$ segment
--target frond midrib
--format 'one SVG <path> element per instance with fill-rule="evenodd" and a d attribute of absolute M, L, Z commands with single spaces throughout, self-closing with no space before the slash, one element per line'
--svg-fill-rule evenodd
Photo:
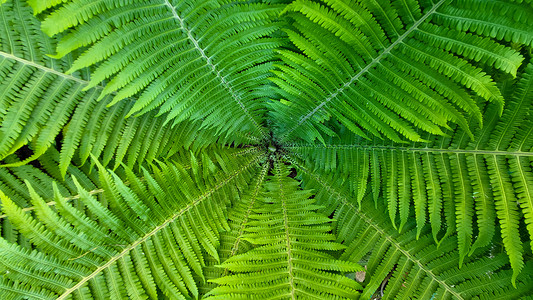
<path fill-rule="evenodd" d="M 261 159 L 262 155 L 258 155 L 246 165 L 235 171 L 228 177 L 200 196 L 195 199 L 189 204 L 178 212 L 167 219 L 160 225 L 156 227 L 151 231 L 127 247 L 117 255 L 112 257 L 104 264 L 87 276 L 83 278 L 76 284 L 67 290 L 57 298 L 58 300 L 65 299 L 72 293 L 83 286 L 87 282 L 95 277 L 114 263 L 126 255 L 132 250 L 160 231 L 185 213 L 199 204 L 210 196 L 215 192 L 232 181 L 238 175 Z"/>
<path fill-rule="evenodd" d="M 423 271 L 430 276 L 430 277 L 447 291 L 458 299 L 465 299 L 449 285 L 444 281 L 440 279 L 422 263 L 414 257 L 406 250 L 391 236 L 377 224 L 372 221 L 372 219 L 362 212 L 342 194 L 313 173 L 306 168 L 302 166 L 292 159 L 289 160 L 299 169 L 306 173 L 333 195 L 344 205 L 349 207 L 369 225 L 371 226 L 385 238 L 399 251 L 408 259 L 418 266 Z"/>
<path fill-rule="evenodd" d="M 212 62 L 212 58 L 206 54 L 204 49 L 200 47 L 198 40 L 194 37 L 190 29 L 185 26 L 184 18 L 180 17 L 174 6 L 168 0 L 164 0 L 164 4 L 170 9 L 172 13 L 174 18 L 178 21 L 180 25 L 180 29 L 185 33 L 187 37 L 193 45 L 196 50 L 200 53 L 201 57 L 205 60 L 206 64 L 211 70 L 224 88 L 229 92 L 233 99 L 239 106 L 254 125 L 259 131 L 262 136 L 266 138 L 266 134 L 263 129 L 251 114 L 247 108 L 243 104 L 240 97 L 234 90 L 232 86 L 220 73 L 216 66 Z"/>
<path fill-rule="evenodd" d="M 80 194 L 76 194 L 66 197 L 64 197 L 64 200 L 69 201 L 78 199 L 82 196 Z M 104 192 L 104 190 L 99 188 L 100 189 L 94 189 L 88 192 L 89 195 L 94 195 L 99 194 Z M 34 206 L 30 206 L 22 209 L 22 211 L 27 212 L 35 210 L 37 208 Z M 185 164 L 181 165 L 184 170 L 188 170 L 192 168 L 193 167 L 189 164 L 185 165 Z M 56 201 L 50 201 L 46 203 L 49 206 L 54 206 L 57 204 Z M 9 217 L 5 214 L 1 214 L 0 219 L 3 219 Z M 139 181 L 143 181 L 146 179 L 143 177 L 139 177 Z M 127 187 L 130 183 L 129 181 L 125 181 L 124 183 Z M 250 148 L 252 149 L 247 152 L 251 152 L 255 151 L 255 148 Z M 203 164 L 200 162 L 198 162 L 198 166 L 200 166 Z M 242 154 L 246 153 L 243 150 Z"/>
<path fill-rule="evenodd" d="M 283 142 L 300 126 L 308 119 L 321 109 L 340 94 L 374 66 L 380 62 L 383 57 L 390 53 L 393 48 L 400 44 L 428 18 L 435 13 L 438 8 L 448 0 L 440 0 L 429 9 L 429 11 L 418 20 L 405 32 L 400 36 L 394 42 L 356 74 L 347 81 L 312 110 L 308 112 L 305 116 L 299 118 L 299 122 L 281 136 L 280 140 Z"/>
<path fill-rule="evenodd" d="M 237 252 L 239 248 L 240 243 L 244 234 L 247 223 L 254 207 L 254 205 L 262 185 L 265 177 L 269 168 L 269 164 L 265 164 L 261 172 L 258 180 L 253 192 L 251 196 L 251 200 L 243 217 L 243 219 L 240 225 L 238 233 L 228 258 L 234 256 Z M 227 268 L 224 273 L 224 275 L 227 275 Z"/>
<path fill-rule="evenodd" d="M 527 87 L 524 88 L 525 91 L 521 93 L 521 95 L 518 101 L 516 101 L 519 106 L 528 100 L 527 98 L 528 92 L 526 91 L 533 90 L 533 77 L 532 75 L 531 80 L 528 81 Z M 513 126 L 513 122 L 507 122 L 504 129 L 501 134 L 496 145 L 496 149 L 498 149 L 507 133 L 509 129 Z M 512 116 L 508 119 L 511 120 L 515 120 L 517 115 L 519 114 L 519 110 L 515 109 L 512 114 Z M 533 130 L 533 126 L 530 126 L 530 127 L 528 131 L 525 136 L 525 137 L 530 136 L 530 134 Z M 517 149 L 521 149 L 523 145 L 527 140 L 527 138 L 524 138 L 521 143 L 519 148 Z"/>
<path fill-rule="evenodd" d="M 309 149 L 313 148 L 314 149 L 344 149 L 383 150 L 414 152 L 420 152 L 427 153 L 425 152 L 459 154 L 469 154 L 488 155 L 522 157 L 533 157 L 533 152 L 513 151 L 491 150 L 467 149 L 430 148 L 428 147 L 405 147 L 389 146 L 367 145 L 354 144 L 352 145 L 347 144 L 343 145 L 333 145 L 311 144 L 306 145 L 289 145 L 284 148 L 289 149 L 301 149 L 305 148 Z"/>
<path fill-rule="evenodd" d="M 281 202 L 282 209 L 283 215 L 283 223 L 285 234 L 287 253 L 288 270 L 289 280 L 290 295 L 293 300 L 295 299 L 295 290 L 293 269 L 293 265 L 292 248 L 290 232 L 289 227 L 288 213 L 286 204 L 287 200 L 284 192 L 282 180 L 282 173 L 279 164 L 281 163 L 277 160 L 276 165 L 277 172 L 276 173 L 279 184 L 280 193 L 279 198 Z"/>
<path fill-rule="evenodd" d="M 19 57 L 16 56 L 12 54 L 1 51 L 0 52 L 0 56 L 2 56 L 8 59 L 14 60 L 23 64 L 26 65 L 39 69 L 47 73 L 50 73 L 72 81 L 75 81 L 84 85 L 88 85 L 89 81 L 84 80 L 68 74 L 59 71 L 45 66 L 29 60 Z M 103 87 L 99 86 L 94 87 L 96 88 L 103 89 L 101 88 Z"/>
<path fill-rule="evenodd" d="M 76 195 L 65 197 L 64 200 L 69 201 L 77 199 L 78 199 L 82 196 L 80 194 L 76 194 Z M 89 195 L 94 195 L 99 194 L 104 192 L 104 190 L 102 189 L 95 189 L 88 192 Z M 25 212 L 29 212 L 35 210 L 36 208 L 35 206 L 32 206 L 28 207 L 22 208 L 22 211 Z M 50 206 L 54 206 L 56 205 L 56 201 L 48 201 L 50 202 L 46 202 L 46 205 Z M 3 215 L 0 215 L 0 219 L 3 219 L 8 217 L 9 216 L 5 214 L 1 214 Z"/>

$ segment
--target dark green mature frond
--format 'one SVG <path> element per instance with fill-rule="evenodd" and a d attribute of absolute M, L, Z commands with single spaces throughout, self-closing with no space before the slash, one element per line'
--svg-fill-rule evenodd
<path fill-rule="evenodd" d="M 203 179 L 202 168 L 186 170 L 179 164 L 161 164 L 143 172 L 143 181 L 126 168 L 127 177 L 121 178 L 99 165 L 99 180 L 103 191 L 97 198 L 80 186 L 75 179 L 83 209 L 76 208 L 66 201 L 58 188 L 54 187 L 55 210 L 51 208 L 29 183 L 30 202 L 35 206 L 32 215 L 25 212 L 6 195 L 1 193 L 3 209 L 9 220 L 34 246 L 34 250 L 25 249 L 0 238 L 0 264 L 3 280 L 0 286 L 1 294 L 8 299 L 18 298 L 32 294 L 45 299 L 65 299 L 71 296 L 103 299 L 144 298 L 156 298 L 158 289 L 171 299 L 184 299 L 198 295 L 197 286 L 192 273 L 202 277 L 202 266 L 206 253 L 218 259 L 218 231 L 228 228 L 224 217 L 227 200 L 239 192 L 231 183 L 237 181 L 247 183 L 257 170 L 258 153 L 251 153 L 234 160 L 227 154 L 219 150 L 216 155 L 222 158 L 213 180 Z M 124 183 L 127 178 L 129 186 Z"/>
<path fill-rule="evenodd" d="M 505 254 L 494 248 L 480 248 L 463 260 L 463 266 L 459 267 L 459 256 L 456 239 L 453 235 L 437 246 L 433 241 L 432 235 L 426 230 L 419 236 L 414 220 L 408 221 L 403 232 L 400 233 L 392 227 L 380 203 L 378 208 L 373 207 L 369 201 L 363 201 L 360 207 L 350 196 L 349 189 L 342 185 L 342 178 L 326 176 L 296 164 L 298 170 L 303 179 L 304 187 L 316 189 L 317 204 L 327 205 L 325 213 L 334 213 L 338 241 L 348 245 L 339 259 L 363 263 L 366 267 L 366 276 L 363 283 L 364 289 L 360 299 L 370 299 L 373 294 L 381 291 L 384 298 L 439 299 L 517 299 L 522 296 L 533 296 L 533 291 L 530 287 L 530 283 L 533 278 L 533 266 L 529 263 L 525 271 L 518 277 L 515 290 L 509 279 L 514 276 Z"/>
<path fill-rule="evenodd" d="M 529 6 L 493 1 L 488 4 L 478 0 L 460 1 L 364 1 L 342 0 L 320 1 L 302 0 L 292 2 L 284 11 L 292 20 L 292 28 L 284 29 L 295 48 L 277 50 L 283 61 L 272 80 L 278 85 L 281 101 L 272 104 L 272 117 L 276 120 L 277 134 L 281 142 L 299 139 L 310 141 L 337 134 L 324 122 L 334 118 L 355 134 L 368 138 L 374 136 L 400 142 L 405 138 L 412 141 L 423 141 L 420 131 L 442 136 L 452 123 L 457 124 L 472 137 L 468 119 L 473 118 L 481 125 L 483 121 L 480 105 L 473 99 L 472 93 L 486 100 L 497 103 L 501 113 L 504 100 L 491 75 L 485 73 L 495 68 L 514 77 L 524 58 L 520 53 L 506 45 L 507 41 L 532 46 L 531 17 L 533 9 Z"/>
<path fill-rule="evenodd" d="M 212 299 L 338 299 L 352 299 L 356 297 L 359 284 L 337 272 L 350 272 L 363 270 L 358 265 L 334 258 L 325 252 L 343 249 L 341 244 L 332 241 L 336 238 L 329 232 L 331 219 L 315 212 L 319 207 L 314 204 L 315 200 L 308 198 L 312 195 L 309 190 L 298 190 L 298 182 L 288 177 L 289 173 L 287 169 L 280 161 L 275 161 L 273 175 L 263 186 L 264 191 L 256 201 L 261 202 L 252 208 L 248 223 L 244 229 L 245 233 L 242 238 L 257 246 L 243 253 L 231 257 L 220 266 L 229 270 L 231 274 L 211 281 L 221 284 L 211 291 Z"/>
<path fill-rule="evenodd" d="M 79 48 L 88 47 L 83 53 L 76 57 L 69 73 L 90 66 L 95 66 L 88 88 L 107 81 L 101 97 L 114 93 L 111 105 L 134 95 L 138 96 L 127 115 L 144 114 L 158 107 L 158 115 L 164 114 L 165 123 L 175 124 L 185 120 L 202 120 L 203 126 L 214 127 L 226 133 L 241 131 L 258 138 L 267 138 L 262 126 L 263 104 L 270 94 L 265 88 L 266 78 L 272 68 L 273 48 L 281 46 L 281 41 L 270 36 L 280 27 L 275 18 L 282 8 L 277 5 L 268 5 L 246 1 L 171 1 L 167 0 L 147 1 L 102 1 L 77 0 L 45 3 L 30 1 L 36 14 L 46 10 L 42 28 L 45 33 L 54 35 L 69 29 L 57 46 L 57 57 L 61 57 Z M 46 9 L 53 6 L 52 12 Z"/>
<path fill-rule="evenodd" d="M 115 168 L 122 162 L 132 167 L 163 157 L 169 157 L 184 146 L 188 147 L 194 143 L 203 145 L 214 142 L 218 139 L 226 141 L 230 136 L 217 137 L 215 130 L 199 130 L 202 122 L 186 122 L 174 127 L 165 124 L 163 118 L 155 118 L 156 113 L 152 112 L 137 118 L 124 118 L 133 105 L 131 100 L 122 102 L 112 107 L 107 107 L 111 100 L 108 96 L 98 103 L 97 98 L 101 95 L 103 87 L 99 86 L 83 91 L 89 84 L 86 72 L 77 72 L 68 76 L 64 71 L 70 67 L 73 58 L 69 55 L 60 60 L 55 60 L 45 56 L 54 49 L 56 42 L 39 31 L 39 22 L 32 17 L 30 8 L 24 6 L 18 1 L 10 1 L 0 7 L 0 159 L 4 159 L 26 145 L 30 146 L 31 154 L 22 160 L 3 164 L 7 166 L 19 166 L 39 158 L 54 145 L 61 148 L 59 166 L 63 177 L 73 159 L 78 164 L 83 164 L 91 154 L 101 157 L 104 166 L 114 160 Z M 247 140 L 239 137 L 231 137 L 231 141 L 240 142 Z M 58 136 L 62 137 L 57 145 Z"/>
<path fill-rule="evenodd" d="M 291 152 L 300 157 L 312 168 L 324 174 L 335 172 L 342 174 L 342 180 L 348 184 L 351 194 L 355 196 L 360 204 L 367 192 L 371 191 L 376 202 L 381 194 L 386 201 L 389 215 L 394 226 L 399 223 L 400 230 L 408 221 L 412 208 L 416 217 L 418 236 L 428 222 L 431 227 L 434 239 L 438 242 L 444 237 L 456 232 L 459 245 L 460 261 L 480 247 L 488 245 L 492 241 L 497 219 L 505 248 L 516 276 L 523 267 L 523 242 L 532 242 L 533 236 L 533 175 L 531 167 L 533 160 L 533 134 L 530 115 L 533 109 L 533 64 L 529 64 L 524 70 L 510 97 L 503 115 L 499 119 L 499 109 L 494 106 L 487 107 L 485 128 L 476 132 L 474 140 L 469 139 L 467 133 L 458 128 L 448 137 L 429 137 L 430 143 L 404 145 L 376 140 L 368 141 L 359 137 L 344 135 L 342 139 L 332 139 L 325 144 L 312 145 L 298 144 L 287 147 Z M 530 237 L 524 240 L 520 237 L 519 226 L 522 215 Z"/>

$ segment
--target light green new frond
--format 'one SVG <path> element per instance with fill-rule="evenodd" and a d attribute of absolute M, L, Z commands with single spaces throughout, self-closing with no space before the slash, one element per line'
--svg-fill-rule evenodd
<path fill-rule="evenodd" d="M 52 200 L 54 197 L 54 190 L 50 184 L 54 179 L 57 183 L 56 189 L 64 195 L 70 195 L 62 200 L 70 202 L 79 207 L 79 197 L 76 186 L 69 176 L 63 180 L 57 169 L 57 162 L 58 154 L 56 151 L 55 155 L 48 153 L 45 154 L 46 159 L 41 160 L 40 169 L 31 165 L 26 165 L 18 167 L 0 168 L 0 190 L 17 205 L 27 212 L 33 211 L 36 207 L 31 204 L 30 200 L 30 194 L 26 186 L 25 181 L 30 183 L 35 193 L 40 197 L 48 200 L 47 205 L 53 206 L 57 202 Z M 10 242 L 17 242 L 24 247 L 29 247 L 28 241 L 18 233 L 1 208 L 3 203 L 0 200 L 0 235 L 6 240 Z M 84 168 L 78 168 L 72 165 L 69 168 L 69 172 L 77 177 L 81 185 L 92 193 L 98 193 L 99 191 L 96 187 L 97 179 Z M 9 158 L 6 162 L 12 162 Z"/>
<path fill-rule="evenodd" d="M 236 190 L 230 187 L 234 181 L 247 182 L 256 173 L 259 156 L 253 153 L 241 155 L 238 161 L 231 160 L 231 155 L 223 150 L 214 150 L 221 159 L 226 161 L 223 171 L 217 163 L 216 182 L 203 181 L 201 172 L 196 175 L 178 164 L 161 164 L 150 171 L 142 181 L 128 169 L 129 179 L 128 183 L 115 173 L 104 169 L 99 162 L 99 185 L 104 188 L 97 198 L 90 192 L 83 188 L 74 177 L 73 182 L 77 186 L 79 202 L 84 204 L 80 207 L 72 206 L 55 186 L 53 194 L 58 210 L 51 208 L 32 186 L 28 185 L 33 214 L 28 214 L 2 192 L 2 208 L 8 219 L 18 231 L 30 240 L 36 250 L 27 250 L 1 238 L 0 253 L 3 262 L 11 261 L 8 265 L 2 262 L 2 285 L 0 289 L 9 291 L 4 294 L 11 298 L 20 293 L 38 293 L 39 297 L 47 299 L 64 299 L 74 296 L 120 299 L 128 297 L 139 298 L 157 297 L 158 289 L 169 298 L 184 299 L 198 296 L 197 284 L 193 272 L 202 272 L 201 268 L 193 267 L 197 260 L 203 261 L 204 254 L 219 256 L 213 250 L 218 247 L 218 232 L 228 227 L 222 218 L 225 210 L 224 198 L 233 196 Z M 160 190 L 151 197 L 145 197 L 147 190 Z M 190 262 L 188 256 L 182 253 L 194 253 L 198 255 Z M 176 189 L 178 181 L 184 189 Z M 11 288 L 15 283 L 19 289 Z"/>
<path fill-rule="evenodd" d="M 220 261 L 223 262 L 234 256 L 247 251 L 252 248 L 252 244 L 245 239 L 246 229 L 250 224 L 250 217 L 253 213 L 253 209 L 260 204 L 258 198 L 270 167 L 269 164 L 264 164 L 260 173 L 256 180 L 250 186 L 250 193 L 244 195 L 241 198 L 232 200 L 232 207 L 228 209 L 228 223 L 230 230 L 221 233 L 220 242 L 220 247 L 218 251 L 220 255 Z M 229 274 L 229 270 L 216 267 L 217 261 L 207 261 L 208 267 L 205 271 L 208 280 L 215 279 Z M 217 285 L 211 282 L 206 282 L 206 284 L 199 287 L 203 294 L 208 294 L 209 291 Z"/>
<path fill-rule="evenodd" d="M 366 137 L 370 134 L 398 142 L 405 140 L 422 142 L 425 132 L 442 136 L 452 123 L 458 124 L 472 139 L 471 124 L 466 121 L 472 117 L 483 125 L 482 106 L 473 99 L 472 93 L 503 108 L 504 99 L 491 74 L 494 68 L 515 77 L 524 57 L 516 48 L 507 46 L 504 42 L 511 40 L 517 44 L 530 45 L 533 35 L 524 31 L 530 24 L 531 7 L 496 3 L 486 4 L 476 0 L 462 1 L 325 1 L 295 0 L 285 8 L 284 13 L 292 22 L 292 26 L 284 31 L 294 47 L 277 51 L 284 64 L 278 68 L 284 74 L 271 80 L 279 87 L 278 97 L 280 101 L 272 105 L 272 117 L 279 122 L 275 131 L 281 142 L 302 139 L 309 142 L 316 139 L 323 140 L 334 131 L 330 123 L 338 121 L 355 134 Z M 464 14 L 482 16 L 484 29 L 496 31 L 502 27 L 506 34 L 487 34 L 475 30 L 475 25 L 461 27 L 449 20 L 442 20 L 442 15 L 460 19 Z M 497 15 L 497 20 L 492 22 L 493 15 Z"/>
<path fill-rule="evenodd" d="M 243 253 L 230 257 L 220 267 L 227 269 L 232 273 L 211 281 L 220 284 L 208 294 L 213 295 L 212 299 L 241 299 L 247 297 L 262 299 L 306 299 L 310 298 L 333 299 L 351 299 L 357 295 L 358 284 L 343 276 L 342 273 L 362 270 L 358 265 L 336 259 L 324 251 L 344 249 L 343 245 L 333 242 L 335 238 L 331 233 L 330 218 L 316 212 L 319 207 L 314 204 L 314 200 L 309 199 L 310 193 L 305 190 L 298 190 L 298 182 L 286 177 L 289 173 L 286 167 L 279 160 L 274 163 L 273 175 L 263 185 L 261 195 L 258 199 L 259 203 L 253 207 L 248 224 L 243 230 L 247 233 L 242 237 L 257 247 Z"/>

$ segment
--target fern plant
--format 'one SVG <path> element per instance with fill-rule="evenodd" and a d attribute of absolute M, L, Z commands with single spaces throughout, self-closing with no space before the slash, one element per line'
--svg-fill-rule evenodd
<path fill-rule="evenodd" d="M 1 0 L 0 11 L 0 299 L 518 299 L 533 297 L 533 121 L 533 1 L 527 0 L 255 0 Z"/>

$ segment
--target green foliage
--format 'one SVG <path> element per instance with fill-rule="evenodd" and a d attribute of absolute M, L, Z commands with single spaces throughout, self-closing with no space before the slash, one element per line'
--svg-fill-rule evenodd
<path fill-rule="evenodd" d="M 338 241 L 349 246 L 339 258 L 355 261 L 366 261 L 367 271 L 361 299 L 368 299 L 377 291 L 391 298 L 409 297 L 415 299 L 475 299 L 479 298 L 498 299 L 516 299 L 531 293 L 530 281 L 532 274 L 520 277 L 516 289 L 506 283 L 502 284 L 501 280 L 510 276 L 511 270 L 504 267 L 507 261 L 504 254 L 495 252 L 494 248 L 476 252 L 465 259 L 463 267 L 459 268 L 459 255 L 456 244 L 457 236 L 453 235 L 438 245 L 434 243 L 432 236 L 427 228 L 419 236 L 415 220 L 409 220 L 401 234 L 391 224 L 386 215 L 381 213 L 382 203 L 376 209 L 371 202 L 363 202 L 360 208 L 347 197 L 350 193 L 348 188 L 334 183 L 330 185 L 326 179 L 309 170 L 299 167 L 306 181 L 306 186 L 318 189 L 317 199 L 323 199 L 318 204 L 328 203 L 327 213 L 332 209 L 338 222 L 337 233 Z M 526 267 L 531 268 L 531 261 Z"/>
<path fill-rule="evenodd" d="M 90 76 L 87 72 L 68 75 L 64 71 L 69 69 L 72 62 L 72 56 L 63 57 L 60 61 L 51 59 L 45 54 L 53 52 L 56 46 L 56 40 L 48 38 L 39 30 L 39 22 L 31 16 L 29 7 L 24 7 L 20 1 L 1 5 L 2 43 L 0 73 L 2 97 L 1 107 L 2 115 L 0 158 L 3 159 L 31 142 L 33 154 L 19 162 L 13 162 L 5 165 L 12 166 L 22 165 L 36 159 L 45 153 L 55 142 L 57 136 L 61 134 L 60 149 L 60 169 L 63 177 L 74 158 L 78 164 L 83 164 L 91 154 L 101 157 L 103 164 L 107 165 L 111 160 L 115 160 L 115 168 L 124 160 L 131 168 L 140 161 L 151 161 L 164 155 L 169 156 L 177 152 L 177 148 L 188 147 L 195 141 L 191 139 L 191 132 L 198 132 L 201 123 L 190 121 L 174 127 L 166 125 L 163 118 L 155 118 L 156 114 L 153 112 L 139 118 L 124 118 L 134 104 L 134 101 L 123 102 L 109 108 L 110 96 L 102 97 L 103 86 L 99 86 L 86 90 L 90 82 L 84 79 Z M 215 131 L 208 131 L 198 143 L 208 143 L 212 142 Z"/>
<path fill-rule="evenodd" d="M 181 121 L 202 119 L 202 126 L 214 127 L 228 133 L 238 130 L 251 132 L 256 138 L 266 135 L 258 120 L 262 114 L 261 109 L 266 95 L 264 89 L 265 81 L 272 64 L 273 49 L 281 45 L 281 40 L 269 36 L 280 27 L 275 19 L 280 10 L 280 6 L 255 3 L 228 3 L 204 0 L 173 3 L 166 1 L 145 1 L 141 4 L 131 1 L 118 4 L 111 2 L 73 1 L 57 9 L 42 22 L 42 30 L 49 35 L 55 35 L 75 26 L 58 44 L 56 58 L 60 58 L 82 47 L 89 48 L 76 58 L 67 73 L 98 64 L 86 89 L 97 86 L 104 80 L 108 80 L 99 98 L 115 92 L 111 105 L 132 96 L 138 95 L 134 105 L 128 109 L 128 115 L 143 114 L 158 108 L 158 115 L 166 113 L 165 124 L 171 121 L 174 125 Z M 44 7 L 36 7 L 35 13 L 40 13 Z"/>
<path fill-rule="evenodd" d="M 276 116 L 281 122 L 277 124 L 281 142 L 301 138 L 305 140 L 324 139 L 324 135 L 335 135 L 322 123 L 333 116 L 351 131 L 363 137 L 375 136 L 401 142 L 403 137 L 415 142 L 423 140 L 417 128 L 432 134 L 441 135 L 450 122 L 458 124 L 471 136 L 467 120 L 471 117 L 481 124 L 483 120 L 481 110 L 471 94 L 502 105 L 504 100 L 492 77 L 476 65 L 495 68 L 514 76 L 523 59 L 520 53 L 498 41 L 502 39 L 531 46 L 533 35 L 527 28 L 531 21 L 530 11 L 509 4 L 497 3 L 486 5 L 481 1 L 457 1 L 451 4 L 446 0 L 430 3 L 411 1 L 326 1 L 322 3 L 306 0 L 292 2 L 284 11 L 292 20 L 290 28 L 286 29 L 287 35 L 296 48 L 278 51 L 284 63 L 278 68 L 283 75 L 273 80 L 279 87 L 280 97 L 289 103 L 274 102 Z M 499 21 L 510 26 L 502 28 L 495 22 L 490 29 L 470 32 L 479 20 L 469 19 L 473 14 L 478 15 L 481 9 L 491 18 L 493 14 L 501 15 Z M 467 20 L 457 24 L 456 19 Z M 296 83 L 304 88 L 294 88 Z"/>
<path fill-rule="evenodd" d="M 530 242 L 533 235 L 532 227 L 533 205 L 531 192 L 533 175 L 531 168 L 533 157 L 530 151 L 533 141 L 530 135 L 521 135 L 520 130 L 531 126 L 529 115 L 533 108 L 533 64 L 528 64 L 524 70 L 509 97 L 506 110 L 500 119 L 497 106 L 489 105 L 485 112 L 486 125 L 477 131 L 473 140 L 468 139 L 467 133 L 458 128 L 451 137 L 430 136 L 427 143 L 400 144 L 376 140 L 365 140 L 347 133 L 338 139 L 330 139 L 324 144 L 296 144 L 287 147 L 298 157 L 302 159 L 315 170 L 341 175 L 343 181 L 349 183 L 350 192 L 355 195 L 359 205 L 367 193 L 371 192 L 375 202 L 381 197 L 386 201 L 389 216 L 393 226 L 401 231 L 411 216 L 409 210 L 413 208 L 417 226 L 417 237 L 421 233 L 426 223 L 430 224 L 435 242 L 439 243 L 450 234 L 457 233 L 460 264 L 465 256 L 491 243 L 495 230 L 495 218 L 500 225 L 503 243 L 510 258 L 516 276 L 523 266 L 523 247 L 519 229 L 520 217 L 524 217 L 529 234 L 526 240 Z M 521 208 L 523 215 L 518 214 Z"/>
<path fill-rule="evenodd" d="M 516 299 L 533 297 L 533 60 L 533 0 L 97 0 L 0 0 L 0 299 Z"/>
<path fill-rule="evenodd" d="M 58 299 L 65 299 L 69 296 L 120 299 L 129 297 L 138 298 L 157 298 L 157 288 L 171 298 L 184 299 L 184 295 L 199 295 L 194 274 L 203 278 L 202 267 L 205 255 L 210 255 L 218 259 L 217 249 L 219 242 L 216 232 L 227 228 L 223 208 L 227 200 L 233 198 L 238 191 L 230 184 L 239 179 L 245 183 L 253 176 L 259 156 L 256 152 L 244 155 L 237 160 L 230 159 L 231 152 L 216 149 L 215 155 L 223 159 L 225 166 L 222 170 L 222 162 L 216 165 L 214 170 L 206 170 L 217 179 L 213 180 L 200 168 L 185 169 L 181 164 L 163 163 L 151 167 L 150 171 L 143 169 L 143 181 L 129 169 L 125 170 L 128 185 L 114 173 L 106 170 L 99 163 L 99 183 L 103 188 L 98 199 L 80 185 L 75 177 L 71 178 L 77 187 L 78 199 L 82 207 L 77 209 L 65 198 L 54 183 L 55 210 L 51 208 L 29 183 L 27 183 L 34 216 L 28 215 L 5 194 L 1 194 L 3 209 L 13 226 L 36 247 L 32 250 L 2 240 L 2 269 L 4 280 L 9 280 L 0 286 L 6 298 L 16 298 L 31 293 L 36 297 L 50 297 L 57 294 Z M 9 282 L 19 282 L 28 283 L 13 288 Z"/>
<path fill-rule="evenodd" d="M 248 297 L 255 297 L 267 299 L 274 298 L 327 298 L 348 299 L 358 295 L 357 290 L 359 286 L 356 282 L 331 271 L 344 272 L 363 271 L 361 267 L 351 262 L 336 259 L 324 252 L 340 250 L 346 248 L 342 244 L 333 242 L 335 237 L 331 232 L 331 219 L 315 212 L 318 206 L 314 205 L 315 200 L 309 199 L 311 195 L 310 191 L 298 191 L 298 182 L 287 177 L 288 173 L 287 168 L 276 159 L 274 169 L 274 176 L 264 184 L 264 193 L 248 216 L 249 220 L 241 237 L 257 247 L 244 253 L 228 258 L 220 267 L 228 270 L 234 274 L 212 280 L 221 285 L 209 293 L 216 296 L 212 299 L 240 299 Z M 257 296 L 257 288 L 263 292 Z"/>

